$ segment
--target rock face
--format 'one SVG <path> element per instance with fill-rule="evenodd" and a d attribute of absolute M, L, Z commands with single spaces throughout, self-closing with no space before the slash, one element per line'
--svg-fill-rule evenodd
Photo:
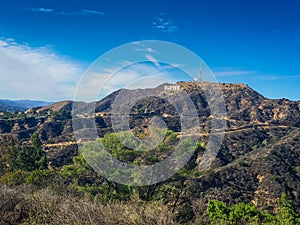
<path fill-rule="evenodd" d="M 178 85 L 188 93 L 193 102 L 198 113 L 200 130 L 199 137 L 204 143 L 209 138 L 211 114 L 209 103 L 204 93 L 218 85 L 222 91 L 227 113 L 225 117 L 226 123 L 225 139 L 216 159 L 212 162 L 211 170 L 190 181 L 186 190 L 190 193 L 190 203 L 192 207 L 205 208 L 204 206 L 211 197 L 230 203 L 242 201 L 249 202 L 263 208 L 270 208 L 276 210 L 276 202 L 282 192 L 287 193 L 299 210 L 300 202 L 300 102 L 290 101 L 286 99 L 272 100 L 264 97 L 246 85 L 242 84 L 227 84 L 203 83 L 199 86 L 196 82 L 179 82 Z M 71 158 L 77 154 L 77 147 L 72 135 L 72 102 L 65 101 L 44 107 L 31 109 L 26 118 L 15 118 L 8 120 L 0 120 L 0 138 L 6 135 L 12 135 L 21 139 L 27 139 L 33 133 L 37 131 L 40 133 L 48 159 L 55 168 L 71 162 Z M 181 131 L 180 118 L 173 105 L 164 100 L 163 95 L 142 99 L 135 103 L 131 110 L 129 120 L 130 128 L 139 131 L 147 127 L 151 119 L 155 116 L 161 117 L 169 128 L 177 132 Z M 98 102 L 94 103 L 95 113 L 91 116 L 96 116 L 96 125 L 100 136 L 112 131 L 111 126 L 111 112 L 112 104 L 121 91 L 117 91 Z M 163 92 L 164 84 L 156 88 Z M 82 109 L 92 105 L 82 103 Z M 88 119 L 91 115 L 77 115 Z M 216 99 L 209 99 L 213 102 L 217 100 L 217 96 Z M 200 154 L 198 160 L 202 158 Z"/>
<path fill-rule="evenodd" d="M 259 208 L 276 211 L 278 206 L 277 203 L 281 193 L 287 193 L 293 200 L 296 206 L 299 208 L 300 175 L 298 170 L 300 163 L 300 145 L 299 141 L 300 133 L 298 128 L 292 129 L 283 136 L 275 141 L 274 139 L 270 143 L 257 148 L 251 149 L 251 146 L 248 147 L 248 152 L 237 157 L 234 151 L 229 154 L 225 155 L 229 150 L 222 150 L 219 155 L 219 160 L 226 160 L 227 164 L 223 166 L 219 166 L 210 174 L 206 174 L 202 177 L 193 181 L 192 187 L 198 191 L 194 198 L 195 199 L 194 206 L 201 207 L 205 207 L 208 200 L 213 198 L 224 201 L 230 204 L 240 202 L 251 202 Z M 231 143 L 232 137 L 228 136 L 226 143 Z"/>

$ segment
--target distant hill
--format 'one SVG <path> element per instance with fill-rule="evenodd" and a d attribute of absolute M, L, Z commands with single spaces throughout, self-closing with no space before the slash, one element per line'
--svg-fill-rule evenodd
<path fill-rule="evenodd" d="M 49 105 L 53 104 L 53 102 L 38 101 L 28 100 L 14 100 L 0 99 L 0 111 L 5 112 L 12 112 L 25 111 L 31 108 L 48 106 Z"/>
<path fill-rule="evenodd" d="M 187 221 L 195 219 L 196 215 L 205 215 L 208 201 L 214 198 L 229 205 L 241 202 L 250 203 L 261 209 L 266 210 L 272 213 L 278 211 L 278 200 L 282 193 L 286 193 L 300 214 L 300 101 L 292 101 L 285 99 L 268 99 L 244 84 L 202 83 L 201 89 L 196 82 L 180 82 L 176 84 L 181 86 L 191 98 L 198 113 L 200 131 L 194 132 L 205 145 L 209 139 L 211 124 L 211 113 L 208 101 L 205 96 L 205 91 L 212 90 L 215 85 L 219 86 L 223 94 L 227 114 L 224 119 L 227 124 L 224 141 L 218 155 L 207 170 L 199 172 L 198 167 L 203 155 L 201 151 L 195 153 L 191 160 L 191 175 L 177 175 L 164 182 L 153 187 L 153 193 L 164 193 L 163 198 L 167 205 L 172 206 L 175 214 Z M 72 132 L 72 101 L 62 101 L 49 106 L 33 109 L 21 117 L 0 120 L 0 146 L 5 144 L 7 136 L 22 140 L 29 139 L 34 132 L 38 132 L 43 142 L 43 147 L 49 164 L 58 170 L 68 164 L 72 164 L 72 158 L 78 154 L 78 148 Z M 164 96 L 173 94 L 170 92 L 164 92 L 164 86 L 158 86 L 156 90 L 161 90 L 158 96 L 141 99 L 132 106 L 129 120 L 130 128 L 137 132 L 148 126 L 152 118 L 159 117 L 163 119 L 167 127 L 178 134 L 181 134 L 180 118 L 170 103 L 165 100 Z M 100 137 L 112 131 L 111 110 L 120 90 L 119 90 L 94 103 L 96 128 Z M 74 115 L 82 120 L 88 119 L 90 115 L 79 110 Z M 86 109 L 92 104 L 82 103 L 75 103 L 80 105 L 80 109 Z M 217 102 L 219 96 L 213 96 L 212 102 Z M 81 132 L 87 132 L 83 122 Z M 133 92 L 137 90 L 126 90 L 126 92 Z"/>

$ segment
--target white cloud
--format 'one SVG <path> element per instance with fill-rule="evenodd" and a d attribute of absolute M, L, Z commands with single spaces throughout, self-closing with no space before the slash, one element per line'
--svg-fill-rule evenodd
<path fill-rule="evenodd" d="M 78 11 L 58 11 L 54 13 L 58 15 L 69 16 L 86 16 L 101 15 L 105 15 L 105 13 L 100 11 L 92 10 L 82 10 Z"/>
<path fill-rule="evenodd" d="M 300 77 L 300 75 L 261 75 L 258 77 L 262 80 L 273 80 L 288 79 L 299 79 Z"/>
<path fill-rule="evenodd" d="M 117 68 L 112 68 L 104 69 L 99 72 L 87 72 L 84 79 L 80 85 L 76 96 L 76 100 L 91 102 L 104 97 L 109 94 L 119 89 L 124 88 L 128 89 L 145 88 L 151 88 L 156 87 L 163 83 L 168 82 L 172 82 L 173 80 L 172 74 L 169 73 L 165 67 L 161 67 L 157 68 L 152 65 L 144 64 L 133 64 L 120 70 Z"/>
<path fill-rule="evenodd" d="M 149 48 L 137 48 L 134 50 L 139 51 L 143 51 L 151 53 L 157 53 L 157 51 L 155 49 L 151 48 L 147 47 Z M 140 43 L 136 42 L 134 43 L 138 44 Z"/>
<path fill-rule="evenodd" d="M 153 23 L 153 28 L 154 28 L 162 32 L 167 33 L 173 33 L 178 31 L 178 26 L 170 19 L 166 18 L 166 15 L 163 13 L 161 13 L 159 17 L 155 17 Z"/>
<path fill-rule="evenodd" d="M 156 58 L 149 54 L 146 54 L 145 57 L 147 59 L 152 62 L 152 63 L 158 67 L 160 66 L 160 65 Z"/>
<path fill-rule="evenodd" d="M 53 9 L 49 8 L 41 8 L 35 7 L 31 7 L 29 8 L 25 8 L 25 10 L 35 12 L 51 13 L 55 12 L 54 11 Z"/>
<path fill-rule="evenodd" d="M 214 73 L 216 77 L 235 76 L 240 76 L 254 74 L 256 73 L 256 71 L 242 70 L 237 69 L 233 68 L 219 68 L 214 70 Z"/>
<path fill-rule="evenodd" d="M 33 48 L 24 44 L 18 44 L 11 40 L 0 40 L 0 72 L 1 76 L 0 91 L 0 98 L 17 99 L 37 99 L 54 101 L 66 99 L 72 99 L 74 95 L 75 87 L 81 75 L 83 70 L 82 66 L 62 56 L 53 52 L 47 48 Z"/>
<path fill-rule="evenodd" d="M 103 15 L 106 13 L 98 11 L 94 10 L 81 10 L 82 13 L 88 15 Z"/>
<path fill-rule="evenodd" d="M 233 68 L 229 68 L 225 67 L 226 68 L 220 68 L 214 69 L 214 73 L 216 77 L 221 77 L 240 76 L 244 76 L 248 75 L 255 76 L 255 79 L 265 80 L 269 80 L 269 81 L 273 80 L 288 79 L 299 79 L 300 77 L 300 75 L 291 75 L 285 74 L 287 75 L 271 74 L 266 74 L 259 71 L 243 70 L 241 70 Z"/>
<path fill-rule="evenodd" d="M 84 16 L 101 15 L 105 15 L 105 13 L 100 11 L 94 10 L 83 9 L 78 11 L 58 11 L 53 9 L 47 8 L 29 7 L 25 8 L 24 9 L 24 10 L 29 11 L 36 12 L 47 13 L 51 13 L 56 15 L 69 16 Z"/>

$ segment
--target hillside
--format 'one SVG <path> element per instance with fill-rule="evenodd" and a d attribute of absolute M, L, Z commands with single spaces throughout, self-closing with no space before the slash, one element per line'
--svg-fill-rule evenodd
<path fill-rule="evenodd" d="M 179 221 L 193 221 L 197 215 L 203 215 L 205 221 L 207 203 L 213 198 L 231 205 L 240 202 L 252 203 L 258 208 L 273 213 L 278 212 L 278 201 L 282 193 L 286 193 L 300 214 L 300 101 L 292 101 L 285 99 L 272 100 L 264 97 L 245 84 L 229 84 L 203 83 L 201 89 L 193 82 L 180 82 L 178 83 L 189 95 L 197 110 L 201 132 L 196 134 L 201 142 L 207 144 L 209 135 L 211 114 L 208 102 L 204 94 L 207 89 L 211 89 L 215 85 L 219 85 L 223 93 L 227 112 L 226 121 L 225 139 L 217 157 L 206 171 L 196 172 L 203 153 L 202 151 L 196 152 L 192 159 L 192 175 L 185 176 L 177 175 L 164 182 L 153 187 L 152 199 L 161 200 L 173 210 Z M 38 132 L 41 138 L 48 165 L 58 171 L 65 167 L 74 164 L 71 159 L 78 155 L 77 146 L 72 133 L 72 102 L 64 101 L 43 107 L 30 109 L 20 118 L 12 118 L 0 121 L 0 135 L 2 146 L 12 137 L 19 140 L 28 140 L 33 133 Z M 170 130 L 180 135 L 180 119 L 173 106 L 161 97 L 157 96 L 140 100 L 134 104 L 130 116 L 130 128 L 135 130 L 138 135 L 146 128 L 151 118 L 158 116 L 162 118 Z M 117 91 L 95 103 L 95 111 L 98 134 L 102 137 L 107 133 L 112 132 L 110 111 L 113 103 L 119 92 Z M 84 108 L 89 107 L 93 104 L 79 103 Z M 89 115 L 76 115 L 81 116 L 83 120 L 89 118 Z M 158 90 L 163 90 L 163 85 L 156 88 Z M 95 174 L 93 176 L 87 179 L 95 180 Z M 145 160 L 141 155 L 139 161 Z"/>

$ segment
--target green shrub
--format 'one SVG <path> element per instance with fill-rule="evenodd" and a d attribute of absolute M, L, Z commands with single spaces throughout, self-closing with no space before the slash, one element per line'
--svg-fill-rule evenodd
<path fill-rule="evenodd" d="M 224 202 L 220 202 L 216 200 L 213 200 L 209 201 L 207 209 L 209 217 L 210 217 L 212 225 L 213 224 L 224 224 L 228 221 L 230 210 L 229 210 Z"/>
<path fill-rule="evenodd" d="M 15 170 L 17 171 L 9 172 L 5 173 L 0 179 L 0 182 L 3 183 L 17 185 L 23 184 L 28 176 L 29 174 L 30 173 L 25 171 L 19 170 Z"/>
<path fill-rule="evenodd" d="M 26 183 L 37 186 L 42 187 L 46 186 L 47 184 L 51 183 L 51 181 L 54 176 L 54 171 L 52 170 L 34 170 L 29 174 L 25 180 Z"/>
<path fill-rule="evenodd" d="M 276 217 L 277 224 L 284 225 L 293 225 L 300 224 L 300 220 L 299 215 L 297 215 L 293 206 L 292 201 L 288 200 L 286 195 L 287 194 L 283 193 L 279 201 L 280 207 L 279 212 Z"/>
<path fill-rule="evenodd" d="M 286 194 L 282 194 L 281 198 L 279 202 L 280 206 L 279 213 L 275 217 L 268 213 L 261 210 L 257 210 L 252 204 L 248 203 L 249 204 L 242 203 L 234 204 L 229 207 L 227 207 L 225 203 L 214 200 L 209 201 L 207 210 L 210 220 L 212 224 L 254 224 L 284 225 L 297 225 L 300 223 L 299 216 L 295 211 L 293 207 L 292 202 L 286 198 Z"/>
<path fill-rule="evenodd" d="M 295 168 L 294 166 L 294 171 L 296 172 L 297 176 L 299 176 L 300 178 L 300 166 L 296 166 Z"/>

